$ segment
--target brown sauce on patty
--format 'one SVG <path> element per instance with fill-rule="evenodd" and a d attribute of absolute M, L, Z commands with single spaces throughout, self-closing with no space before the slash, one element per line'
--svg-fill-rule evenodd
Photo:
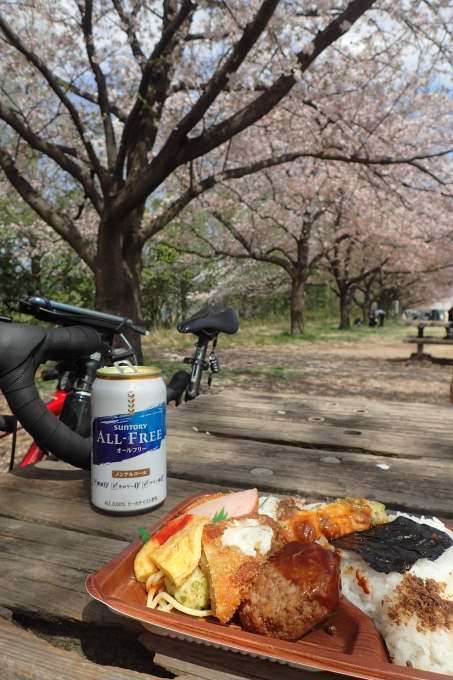
<path fill-rule="evenodd" d="M 338 606 L 339 596 L 339 580 L 340 576 L 339 563 L 339 556 L 334 552 L 323 548 L 316 543 L 305 543 L 294 541 L 287 544 L 274 555 L 270 559 L 281 574 L 288 580 L 296 584 L 299 588 L 332 612 Z"/>

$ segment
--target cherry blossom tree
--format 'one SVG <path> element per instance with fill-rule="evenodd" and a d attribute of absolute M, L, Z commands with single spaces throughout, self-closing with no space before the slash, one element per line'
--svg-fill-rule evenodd
<path fill-rule="evenodd" d="M 253 177 L 230 183 L 197 203 L 215 220 L 208 224 L 196 218 L 182 249 L 206 257 L 213 256 L 252 260 L 277 266 L 288 276 L 291 333 L 302 333 L 304 325 L 304 292 L 307 281 L 321 272 L 327 273 L 332 289 L 339 298 L 340 329 L 349 328 L 353 301 L 362 301 L 364 315 L 368 313 L 371 303 L 390 294 L 391 287 L 401 287 L 404 281 L 443 269 L 452 263 L 451 230 L 449 218 L 453 204 L 447 188 L 447 179 L 453 175 L 449 160 L 444 158 L 437 166 L 439 180 L 420 181 L 418 167 L 396 167 L 384 174 L 374 169 L 310 159 L 294 161 L 291 166 L 263 171 Z M 193 248 L 193 236 L 197 243 Z"/>
<path fill-rule="evenodd" d="M 355 190 L 346 194 L 337 205 L 337 219 L 330 224 L 332 247 L 324 253 L 323 266 L 330 275 L 333 283 L 332 288 L 338 297 L 340 308 L 340 329 L 349 329 L 352 303 L 357 300 L 357 294 L 361 292 L 364 317 L 368 313 L 373 302 L 388 308 L 390 302 L 412 288 L 412 295 L 423 287 L 426 293 L 430 284 L 439 280 L 437 274 L 453 267 L 453 244 L 449 215 L 453 206 L 452 196 L 437 188 L 427 201 L 421 190 L 413 191 L 414 177 L 406 172 L 399 179 L 398 189 L 387 186 L 356 186 Z"/>
<path fill-rule="evenodd" d="M 376 196 L 376 187 L 367 186 L 360 188 L 354 175 L 338 176 L 334 184 L 331 170 L 322 183 L 327 200 L 323 207 L 320 203 L 321 192 L 317 194 L 316 201 L 301 211 L 291 210 L 287 201 L 279 212 L 281 233 L 269 226 L 274 220 L 270 213 L 272 205 L 282 204 L 286 195 L 275 196 L 263 206 L 247 206 L 248 214 L 234 212 L 235 218 L 217 215 L 221 230 L 214 234 L 212 229 L 202 230 L 199 225 L 191 227 L 193 234 L 198 239 L 199 247 L 190 251 L 202 257 L 216 256 L 260 263 L 269 262 L 286 274 L 288 282 L 292 332 L 300 332 L 294 321 L 301 305 L 293 309 L 294 295 L 292 268 L 300 267 L 300 275 L 306 282 L 312 276 L 316 282 L 327 281 L 339 300 L 340 329 L 350 329 L 352 302 L 362 309 L 363 320 L 367 321 L 373 302 L 389 312 L 392 301 L 399 300 L 406 306 L 441 297 L 451 289 L 451 272 L 453 268 L 453 235 L 449 217 L 453 208 L 453 199 L 438 192 L 429 202 L 421 203 L 419 195 L 401 195 L 401 188 L 393 194 L 384 186 Z M 314 221 L 307 230 L 309 207 L 317 210 L 318 223 Z M 289 172 L 285 186 L 290 198 L 294 199 Z M 257 271 L 252 285 L 256 287 L 260 277 Z M 303 305 L 303 287 L 298 287 L 298 291 Z M 279 252 L 281 258 L 273 259 L 274 249 Z M 237 204 L 244 205 L 243 196 L 237 198 Z M 246 293 L 248 282 L 242 282 L 242 290 Z M 306 169 L 300 177 L 305 178 L 309 174 Z M 307 258 L 297 259 L 301 251 Z M 283 259 L 291 265 L 280 263 Z"/>
<path fill-rule="evenodd" d="M 384 250 L 377 251 L 375 244 L 357 235 L 344 233 L 343 238 L 339 237 L 335 239 L 331 250 L 325 254 L 324 263 L 325 269 L 330 275 L 333 284 L 331 288 L 337 296 L 339 301 L 340 321 L 339 330 L 348 330 L 351 325 L 351 313 L 354 296 L 360 284 L 364 284 L 382 271 L 388 261 L 388 255 Z"/>
<path fill-rule="evenodd" d="M 387 71 L 409 87 L 411 70 L 435 77 L 449 58 L 448 2 L 441 0 L 424 1 L 364 0 L 311 2 L 283 0 L 202 0 L 147 0 L 81 0 L 48 2 L 44 0 L 3 0 L 0 23 L 3 82 L 0 99 L 0 166 L 12 186 L 49 226 L 65 239 L 96 275 L 96 306 L 141 318 L 139 286 L 143 245 L 157 234 L 193 200 L 218 184 L 305 156 L 379 165 L 405 160 L 415 163 L 446 151 L 433 143 L 426 149 L 389 155 L 385 143 L 375 146 L 375 157 L 364 156 L 360 143 L 353 142 L 359 127 L 348 117 L 355 106 L 355 96 L 380 71 Z M 276 139 L 269 154 L 263 153 L 250 131 L 290 97 L 291 112 L 311 119 L 312 136 L 298 149 L 288 135 Z M 327 147 L 316 142 L 319 129 L 333 120 L 333 111 L 338 123 Z M 46 180 L 34 183 L 29 167 L 37 167 Z M 340 127 L 348 128 L 347 144 L 337 141 Z M 337 64 L 343 65 L 342 83 L 336 81 Z M 383 91 L 376 108 L 386 99 Z"/>
<path fill-rule="evenodd" d="M 196 218 L 183 244 L 179 244 L 182 250 L 196 254 L 200 257 L 223 257 L 254 261 L 274 265 L 282 270 L 289 283 L 290 321 L 291 333 L 303 333 L 304 327 L 305 285 L 318 270 L 323 254 L 323 247 L 314 241 L 314 234 L 319 227 L 319 222 L 326 221 L 332 197 L 322 194 L 326 176 L 312 160 L 303 163 L 295 162 L 289 167 L 281 168 L 279 172 L 263 171 L 251 177 L 224 186 L 222 191 L 213 192 L 207 200 L 199 203 L 214 221 L 198 224 Z"/>

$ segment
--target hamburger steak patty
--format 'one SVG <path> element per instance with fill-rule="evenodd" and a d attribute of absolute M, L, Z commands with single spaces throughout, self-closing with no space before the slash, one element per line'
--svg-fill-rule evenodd
<path fill-rule="evenodd" d="M 288 640 L 297 640 L 337 609 L 339 601 L 340 579 L 339 558 L 337 554 L 314 543 L 291 542 L 273 554 L 262 567 L 251 587 L 239 613 L 241 625 L 248 631 Z"/>

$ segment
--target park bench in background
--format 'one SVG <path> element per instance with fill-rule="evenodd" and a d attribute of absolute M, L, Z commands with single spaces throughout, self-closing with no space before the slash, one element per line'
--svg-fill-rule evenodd
<path fill-rule="evenodd" d="M 416 351 L 412 353 L 409 358 L 417 360 L 428 360 L 433 361 L 434 358 L 431 354 L 424 352 L 424 345 L 453 345 L 453 338 L 436 336 L 424 336 L 424 329 L 427 327 L 436 327 L 443 328 L 447 331 L 449 324 L 443 321 L 424 321 L 411 321 L 406 323 L 412 327 L 417 328 L 417 335 L 411 335 L 404 339 L 404 343 L 410 343 L 418 345 Z"/>

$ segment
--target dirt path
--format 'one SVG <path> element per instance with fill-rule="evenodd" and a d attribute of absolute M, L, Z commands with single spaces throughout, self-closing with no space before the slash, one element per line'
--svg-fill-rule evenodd
<path fill-rule="evenodd" d="M 453 366 L 427 362 L 408 361 L 410 350 L 400 342 L 382 343 L 356 342 L 352 343 L 307 343 L 302 346 L 285 346 L 278 348 L 256 348 L 245 353 L 241 350 L 231 349 L 221 350 L 222 364 L 228 367 L 227 375 L 219 378 L 220 383 L 235 383 L 247 389 L 263 389 L 271 391 L 287 390 L 307 394 L 334 396 L 360 395 L 375 399 L 447 404 Z M 436 348 L 431 352 L 435 356 L 453 361 L 453 348 Z"/>

